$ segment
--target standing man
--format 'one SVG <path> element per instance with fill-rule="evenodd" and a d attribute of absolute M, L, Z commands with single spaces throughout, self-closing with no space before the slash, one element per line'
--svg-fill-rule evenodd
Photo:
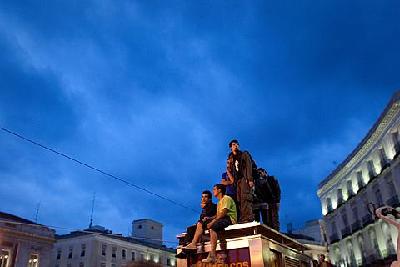
<path fill-rule="evenodd" d="M 202 260 L 202 262 L 207 263 L 216 263 L 216 249 L 218 237 L 218 232 L 222 231 L 228 226 L 236 223 L 237 219 L 237 212 L 235 203 L 233 199 L 225 194 L 226 190 L 225 186 L 221 184 L 216 184 L 213 188 L 213 194 L 218 200 L 217 209 L 217 213 L 216 217 L 207 224 L 210 234 L 210 238 L 211 250 L 207 258 Z"/>
<path fill-rule="evenodd" d="M 222 174 L 221 181 L 220 183 L 226 186 L 226 195 L 230 196 L 233 200 L 234 199 L 236 205 L 236 189 L 233 181 L 229 179 L 227 173 L 225 172 L 223 173 Z"/>
<path fill-rule="evenodd" d="M 239 222 L 242 223 L 250 222 L 254 221 L 254 216 L 253 212 L 252 207 L 253 198 L 251 190 L 253 189 L 254 185 L 253 168 L 258 169 L 257 168 L 249 153 L 246 151 L 242 152 L 239 148 L 239 142 L 235 139 L 229 142 L 229 147 L 231 151 L 228 157 L 227 173 L 229 180 L 233 180 L 236 186 L 237 194 L 237 199 L 239 214 Z"/>
<path fill-rule="evenodd" d="M 212 202 L 212 195 L 210 191 L 206 190 L 202 192 L 201 203 L 202 212 L 198 221 L 197 222 L 196 226 L 192 226 L 188 228 L 187 233 L 188 231 L 189 238 L 192 239 L 187 241 L 191 242 L 186 246 L 183 248 L 186 250 L 196 250 L 197 248 L 197 244 L 204 231 L 205 230 L 208 223 L 215 217 L 217 210 L 217 205 L 213 203 Z M 193 234 L 193 228 L 195 228 L 194 236 Z"/>
<path fill-rule="evenodd" d="M 281 192 L 280 187 L 278 181 L 274 176 L 270 176 L 264 168 L 257 169 L 258 173 L 258 179 L 256 179 L 255 193 L 254 197 L 253 208 L 255 215 L 255 220 L 261 223 L 260 213 L 261 211 L 262 218 L 262 222 L 267 225 L 276 230 L 279 231 L 279 208 L 280 204 Z"/>

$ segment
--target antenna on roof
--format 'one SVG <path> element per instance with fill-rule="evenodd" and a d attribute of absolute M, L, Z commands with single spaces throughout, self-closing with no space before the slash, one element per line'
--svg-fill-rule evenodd
<path fill-rule="evenodd" d="M 93 195 L 92 204 L 91 211 L 90 220 L 89 229 L 92 228 L 93 222 L 93 217 L 94 207 L 96 192 L 94 192 Z"/>
<path fill-rule="evenodd" d="M 37 223 L 39 210 L 41 205 L 41 201 L 39 201 L 36 208 L 35 219 L 35 223 Z"/>

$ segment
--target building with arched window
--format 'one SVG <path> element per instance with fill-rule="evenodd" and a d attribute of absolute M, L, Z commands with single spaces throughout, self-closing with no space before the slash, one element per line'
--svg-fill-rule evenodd
<path fill-rule="evenodd" d="M 393 97 L 379 118 L 365 137 L 347 158 L 326 178 L 320 183 L 317 193 L 321 202 L 323 218 L 322 223 L 329 247 L 329 255 L 333 263 L 338 266 L 365 266 L 375 264 L 381 266 L 395 258 L 397 231 L 393 226 L 375 218 L 368 210 L 367 205 L 372 202 L 378 207 L 385 205 L 399 207 L 400 187 L 400 137 L 400 91 L 393 96 Z"/>

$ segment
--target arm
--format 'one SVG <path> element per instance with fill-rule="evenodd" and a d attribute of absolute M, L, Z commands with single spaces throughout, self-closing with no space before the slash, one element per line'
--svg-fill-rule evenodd
<path fill-rule="evenodd" d="M 212 226 L 213 225 L 220 219 L 226 216 L 228 211 L 225 207 L 220 213 L 216 215 L 214 219 L 208 224 L 207 223 L 207 227 L 209 230 Z"/>
<path fill-rule="evenodd" d="M 254 180 L 252 176 L 252 162 L 249 154 L 247 153 L 249 152 L 244 152 L 242 155 L 243 159 L 245 163 L 244 165 L 244 169 L 243 171 L 244 177 L 248 182 L 250 187 L 253 187 L 254 183 Z"/>
<path fill-rule="evenodd" d="M 396 220 L 383 215 L 382 212 L 384 209 L 388 209 L 389 211 L 393 210 L 393 208 L 388 206 L 383 206 L 385 207 L 378 208 L 375 213 L 376 213 L 377 217 L 380 218 L 390 224 L 395 225 L 398 229 L 400 226 L 400 222 L 397 222 Z"/>
<path fill-rule="evenodd" d="M 228 157 L 226 167 L 226 171 L 228 179 L 223 182 L 222 183 L 222 184 L 227 185 L 234 184 L 234 177 L 232 171 L 232 161 L 233 161 L 231 157 Z"/>

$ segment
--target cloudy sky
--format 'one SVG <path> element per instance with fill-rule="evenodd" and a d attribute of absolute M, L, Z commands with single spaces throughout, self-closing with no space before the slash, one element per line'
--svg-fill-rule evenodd
<path fill-rule="evenodd" d="M 399 73 L 400 63 L 400 1 L 345 0 L 331 1 L 122 1 L 116 0 L 76 1 L 28 1 L 2 0 L 0 6 L 0 125 L 13 131 L 198 211 L 200 192 L 216 183 L 224 169 L 230 138 L 239 138 L 242 149 L 249 150 L 257 163 L 279 179 L 283 192 L 281 219 L 283 230 L 289 221 L 298 229 L 307 220 L 321 217 L 320 206 L 316 193 L 317 186 L 352 150 L 368 131 L 400 85 Z M 85 228 L 89 222 L 92 198 L 96 192 L 94 223 L 128 235 L 132 219 L 151 218 L 164 223 L 164 240 L 175 241 L 175 235 L 197 219 L 196 213 L 137 190 L 1 131 L 0 136 L 0 210 L 33 220 L 39 203 L 38 222 L 70 229 Z"/>

